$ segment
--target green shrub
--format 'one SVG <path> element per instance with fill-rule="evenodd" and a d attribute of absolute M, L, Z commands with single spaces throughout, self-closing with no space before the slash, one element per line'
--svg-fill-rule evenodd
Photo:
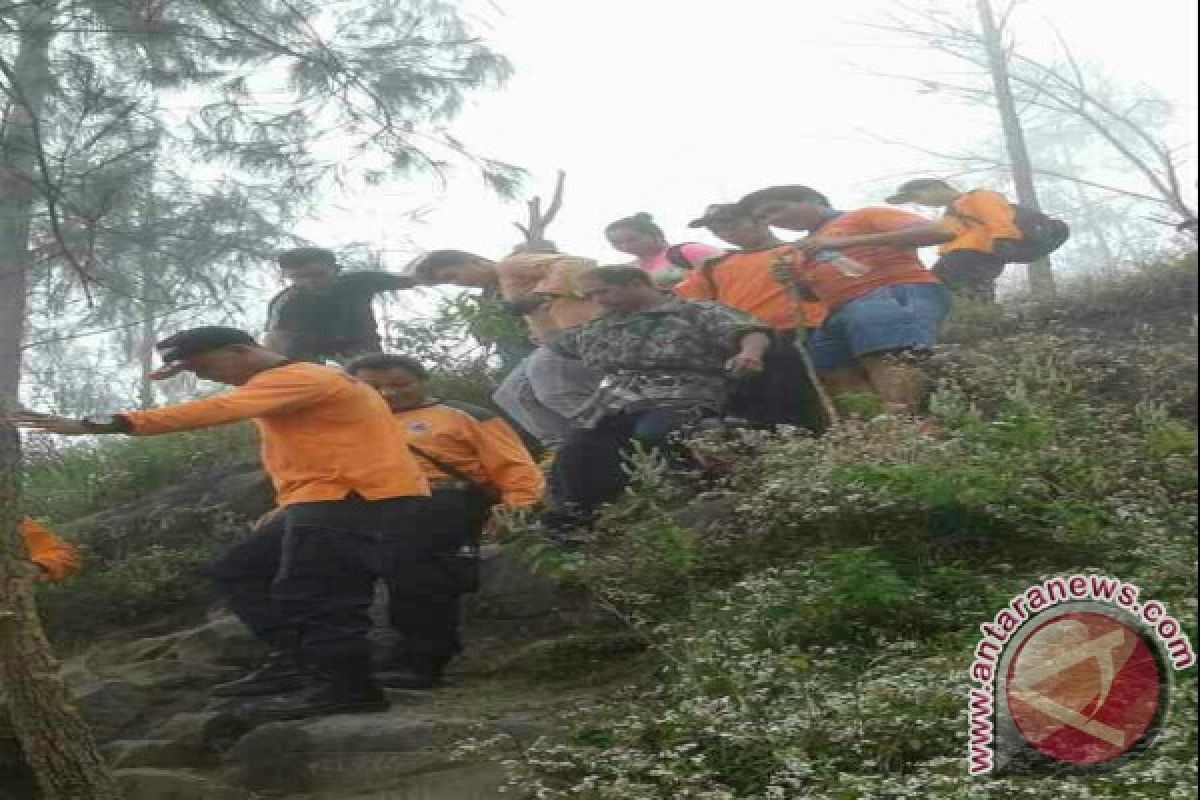
<path fill-rule="evenodd" d="M 257 456 L 257 439 L 251 423 L 152 437 L 97 437 L 91 440 L 60 446 L 60 440 L 48 438 L 35 441 L 28 450 L 24 472 L 24 511 L 31 516 L 57 522 L 69 521 L 99 511 L 135 501 L 152 492 L 188 477 L 198 470 L 255 460 Z"/>
<path fill-rule="evenodd" d="M 733 465 L 721 478 L 673 475 L 649 456 L 634 459 L 630 494 L 608 510 L 580 551 L 564 555 L 542 551 L 542 560 L 592 594 L 649 642 L 660 666 L 656 680 L 583 716 L 571 738 L 518 749 L 508 759 L 514 794 L 548 800 L 848 800 L 1060 798 L 1179 798 L 1195 796 L 1197 696 L 1194 674 L 1181 678 L 1168 726 L 1145 757 L 1078 778 L 1038 776 L 967 780 L 965 765 L 967 671 L 979 629 L 1015 593 L 1049 575 L 1099 570 L 1140 584 L 1144 595 L 1165 602 L 1196 641 L 1196 431 L 1184 401 L 1195 396 L 1195 328 L 1177 326 L 1155 334 L 1109 337 L 1060 328 L 1011 329 L 967 349 L 950 347 L 936 358 L 935 436 L 899 419 L 854 419 L 821 437 L 754 432 L 699 438 L 691 443 L 705 462 Z M 1165 266 L 1136 298 L 1150 304 L 1195 283 L 1185 263 Z M 1097 291 L 1088 301 L 1095 310 L 1120 296 Z"/>

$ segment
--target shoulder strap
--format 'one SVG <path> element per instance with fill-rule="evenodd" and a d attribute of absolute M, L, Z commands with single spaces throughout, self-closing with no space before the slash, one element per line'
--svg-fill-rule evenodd
<path fill-rule="evenodd" d="M 483 407 L 457 400 L 441 400 L 440 404 L 465 414 L 477 421 L 482 422 L 497 418 L 499 415 L 495 412 Z"/>
<path fill-rule="evenodd" d="M 695 265 L 689 260 L 684 252 L 684 248 L 693 245 L 700 244 L 693 242 L 685 242 L 668 247 L 665 254 L 667 261 L 672 265 L 687 270 L 695 269 Z"/>
<path fill-rule="evenodd" d="M 410 442 L 409 449 L 432 464 L 440 470 L 454 478 L 465 482 L 490 499 L 495 499 L 497 494 L 493 487 L 481 483 L 457 468 L 437 458 L 427 451 Z"/>
<path fill-rule="evenodd" d="M 719 301 L 720 297 L 719 287 L 715 279 L 715 268 L 729 258 L 730 254 L 727 254 L 707 261 L 702 265 L 701 270 L 702 276 L 705 281 L 714 301 Z"/>

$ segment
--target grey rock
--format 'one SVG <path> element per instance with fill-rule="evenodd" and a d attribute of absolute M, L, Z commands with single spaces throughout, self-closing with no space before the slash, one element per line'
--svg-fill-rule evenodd
<path fill-rule="evenodd" d="M 505 772 L 499 764 L 484 763 L 433 771 L 407 777 L 395 782 L 385 790 L 349 794 L 343 789 L 319 793 L 313 796 L 315 800 L 513 800 L 514 795 L 501 793 L 500 788 L 505 783 Z"/>
<path fill-rule="evenodd" d="M 144 690 L 126 680 L 107 680 L 75 696 L 76 705 L 100 742 L 112 741 L 129 725 L 143 716 L 149 705 L 147 694 Z"/>
<path fill-rule="evenodd" d="M 232 783 L 252 789 L 291 792 L 302 792 L 310 790 L 314 783 L 309 757 L 311 746 L 308 736 L 297 723 L 281 722 L 257 727 L 239 740 L 224 756 L 229 765 Z"/>
<path fill-rule="evenodd" d="M 552 613 L 560 603 L 555 583 L 547 577 L 535 574 L 527 565 L 499 546 L 489 545 L 481 550 L 480 579 L 480 591 L 467 598 L 467 613 L 473 619 L 524 619 Z"/>
<path fill-rule="evenodd" d="M 154 738 L 170 741 L 195 756 L 210 755 L 226 751 L 249 730 L 245 722 L 235 715 L 218 711 L 187 712 L 174 715 L 161 724 L 153 733 Z"/>
<path fill-rule="evenodd" d="M 212 665 L 233 665 L 245 667 L 255 664 L 263 658 L 266 652 L 266 646 L 258 640 L 233 615 L 220 615 L 211 619 L 203 625 L 182 632 L 176 636 L 171 651 L 181 663 L 189 666 Z"/>
<path fill-rule="evenodd" d="M 193 772 L 144 767 L 118 770 L 114 773 L 126 800 L 250 800 L 250 794 L 244 790 L 225 785 Z"/>
<path fill-rule="evenodd" d="M 251 789 L 296 792 L 338 789 L 351 790 L 386 785 L 405 776 L 450 766 L 452 762 L 449 752 L 454 743 L 473 734 L 475 726 L 472 720 L 406 713 L 334 716 L 308 721 L 275 723 L 262 726 L 243 737 L 226 755 L 234 782 Z"/>
<path fill-rule="evenodd" d="M 188 767 L 197 766 L 194 753 L 173 741 L 154 739 L 147 740 L 121 740 L 109 743 L 103 747 L 103 753 L 109 764 L 115 768 L 129 768 L 152 767 L 162 768 L 173 767 Z"/>

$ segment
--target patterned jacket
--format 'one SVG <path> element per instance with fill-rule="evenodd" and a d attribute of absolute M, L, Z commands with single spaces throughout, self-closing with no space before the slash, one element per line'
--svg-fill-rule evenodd
<path fill-rule="evenodd" d="M 598 390 L 576 421 L 585 427 L 594 427 L 599 420 L 613 414 L 658 408 L 699 412 L 718 412 L 724 404 L 728 390 L 726 363 L 738 350 L 742 339 L 752 332 L 769 332 L 769 328 L 746 314 L 716 303 L 671 299 L 655 308 L 631 313 L 610 313 L 584 324 L 560 332 L 549 346 L 566 357 L 576 358 L 605 375 Z"/>

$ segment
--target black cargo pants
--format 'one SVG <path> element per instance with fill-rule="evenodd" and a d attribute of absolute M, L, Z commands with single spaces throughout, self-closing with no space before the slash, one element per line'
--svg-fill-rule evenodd
<path fill-rule="evenodd" d="M 479 491 L 469 488 L 434 488 L 432 493 L 427 524 L 421 528 L 407 527 L 388 532 L 388 548 L 391 552 L 392 564 L 386 577 L 389 624 L 399 637 L 388 660 L 401 661 L 407 665 L 438 672 L 461 649 L 460 628 L 460 597 L 478 588 L 478 547 L 491 503 Z"/>
<path fill-rule="evenodd" d="M 292 504 L 268 524 L 236 544 L 209 566 L 208 574 L 221 587 L 230 608 L 255 635 L 277 649 L 294 650 L 305 661 L 328 668 L 369 659 L 368 612 L 375 580 L 385 575 L 393 558 L 388 545 L 398 531 L 419 531 L 427 525 L 429 500 L 420 496 L 371 501 L 353 495 L 343 500 Z"/>

